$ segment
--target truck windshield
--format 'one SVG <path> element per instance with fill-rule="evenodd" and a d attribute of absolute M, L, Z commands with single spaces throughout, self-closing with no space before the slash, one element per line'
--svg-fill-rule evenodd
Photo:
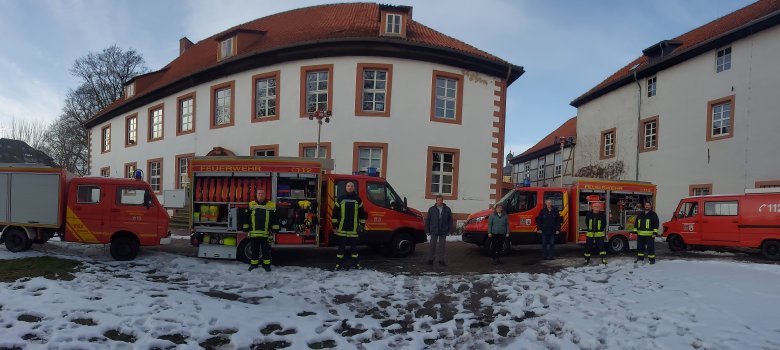
<path fill-rule="evenodd" d="M 403 208 L 402 201 L 395 191 L 392 188 L 389 184 L 377 182 L 369 182 L 366 186 L 368 199 L 374 204 L 381 207 L 399 210 Z"/>

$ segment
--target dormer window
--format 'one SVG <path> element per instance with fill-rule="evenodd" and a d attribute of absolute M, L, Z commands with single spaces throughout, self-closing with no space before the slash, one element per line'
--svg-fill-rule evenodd
<path fill-rule="evenodd" d="M 220 60 L 228 58 L 234 55 L 235 54 L 234 49 L 235 51 L 235 37 L 230 37 L 220 42 L 220 51 L 219 58 Z"/>
<path fill-rule="evenodd" d="M 134 96 L 135 93 L 134 84 L 135 86 L 134 82 L 125 86 L 125 91 L 124 91 L 126 99 L 131 97 Z"/>
<path fill-rule="evenodd" d="M 402 18 L 401 15 L 395 14 L 387 14 L 386 25 L 386 34 L 396 34 L 401 35 L 401 22 Z"/>

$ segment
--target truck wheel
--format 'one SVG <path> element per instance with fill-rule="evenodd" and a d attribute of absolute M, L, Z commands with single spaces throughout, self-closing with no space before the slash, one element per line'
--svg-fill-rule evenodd
<path fill-rule="evenodd" d="M 780 260 L 780 241 L 769 240 L 764 243 L 761 248 L 761 252 L 764 258 L 766 259 L 775 261 Z"/>
<path fill-rule="evenodd" d="M 133 238 L 125 236 L 121 236 L 113 239 L 110 244 L 110 253 L 113 258 L 118 261 L 127 261 L 135 259 L 139 250 L 139 245 Z"/>
<path fill-rule="evenodd" d="M 240 261 L 244 263 L 249 264 L 251 259 L 251 246 L 250 241 L 247 237 L 239 243 L 236 256 L 236 260 Z M 262 256 L 262 251 L 261 254 Z"/>
<path fill-rule="evenodd" d="M 674 234 L 669 236 L 667 242 L 671 251 L 682 251 L 686 249 L 687 247 L 683 239 L 680 235 Z"/>
<path fill-rule="evenodd" d="M 28 250 L 31 246 L 32 242 L 24 231 L 20 229 L 15 228 L 8 230 L 5 234 L 5 245 L 8 250 L 12 252 L 20 252 Z"/>
<path fill-rule="evenodd" d="M 415 243 L 412 239 L 411 235 L 407 233 L 397 233 L 393 238 L 390 247 L 390 252 L 393 257 L 402 258 L 410 255 L 414 253 L 416 247 Z"/>
<path fill-rule="evenodd" d="M 610 253 L 615 254 L 624 253 L 622 252 L 627 252 L 629 248 L 628 241 L 624 236 L 616 236 L 609 240 L 607 245 L 607 249 Z"/>

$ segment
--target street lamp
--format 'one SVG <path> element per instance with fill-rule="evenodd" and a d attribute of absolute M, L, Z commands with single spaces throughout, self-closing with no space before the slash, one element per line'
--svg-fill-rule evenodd
<path fill-rule="evenodd" d="M 319 154 L 321 135 L 321 130 L 323 121 L 328 124 L 333 113 L 329 110 L 325 111 L 318 110 L 313 112 L 309 112 L 308 115 L 309 120 L 317 119 L 318 123 L 318 134 L 315 152 L 315 158 L 320 158 Z"/>

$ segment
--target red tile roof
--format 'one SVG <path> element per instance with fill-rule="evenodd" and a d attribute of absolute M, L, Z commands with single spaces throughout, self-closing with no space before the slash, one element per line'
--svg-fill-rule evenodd
<path fill-rule="evenodd" d="M 380 39 L 390 42 L 397 41 L 454 50 L 486 60 L 507 64 L 508 62 L 456 39 L 440 33 L 413 20 L 409 20 L 405 38 L 398 37 L 380 36 L 380 7 L 403 11 L 412 9 L 406 7 L 382 5 L 372 3 L 345 3 L 314 6 L 292 10 L 257 19 L 234 27 L 214 35 L 195 44 L 159 71 L 136 78 L 135 96 L 131 97 L 128 101 L 139 97 L 198 72 L 254 54 L 299 45 L 343 39 Z M 256 38 L 248 47 L 241 45 L 236 56 L 219 62 L 217 60 L 219 38 L 232 32 L 244 32 L 255 33 Z M 120 98 L 97 114 L 88 123 L 124 104 L 124 98 Z"/>
<path fill-rule="evenodd" d="M 645 55 L 634 60 L 570 103 L 573 107 L 577 107 L 605 93 L 632 81 L 620 83 L 620 81 L 633 76 L 632 68 L 637 65 L 637 71 L 650 70 L 664 62 L 679 56 L 685 52 L 700 46 L 741 27 L 752 24 L 768 16 L 780 11 L 780 0 L 762 0 L 735 11 L 672 39 L 681 43 L 672 53 L 661 59 L 651 59 Z M 648 71 L 645 76 L 650 75 Z"/>
<path fill-rule="evenodd" d="M 556 145 L 556 137 L 567 137 L 571 136 L 576 138 L 577 132 L 577 116 L 571 118 L 545 137 L 532 147 L 512 159 L 516 159 L 527 156 L 551 146 Z"/>

